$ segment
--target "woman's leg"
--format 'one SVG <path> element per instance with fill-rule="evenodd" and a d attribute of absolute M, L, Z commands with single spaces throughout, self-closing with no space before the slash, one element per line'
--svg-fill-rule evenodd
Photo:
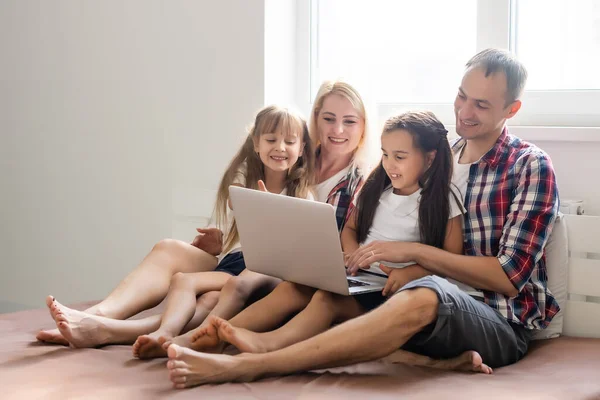
<path fill-rule="evenodd" d="M 87 310 L 87 312 L 116 319 L 126 319 L 142 311 L 153 307 L 160 303 L 167 295 L 172 277 L 178 272 L 186 273 L 212 271 L 217 265 L 217 258 L 185 242 L 171 239 L 165 239 L 156 244 L 151 251 L 144 259 L 103 301 Z"/>
<path fill-rule="evenodd" d="M 187 243 L 171 239 L 165 239 L 156 244 L 152 250 L 136 268 L 101 302 L 84 311 L 91 314 L 117 319 L 126 319 L 146 309 L 152 308 L 163 300 L 167 293 L 172 276 L 178 272 L 197 272 L 213 270 L 217 264 L 217 258 Z M 68 343 L 62 336 L 57 329 L 40 332 L 37 336 L 38 340 L 53 343 L 68 345 Z"/>
<path fill-rule="evenodd" d="M 209 317 L 215 316 L 227 319 L 231 318 L 243 309 L 251 295 L 260 292 L 271 292 L 281 281 L 277 278 L 268 276 L 252 272 L 246 269 L 239 276 L 229 279 L 222 289 L 220 294 L 218 303 L 210 313 Z M 198 342 L 194 344 L 198 339 L 198 333 L 202 336 L 203 328 L 208 325 L 208 318 L 199 327 L 185 334 L 163 343 L 165 349 L 172 343 L 176 343 L 188 347 L 198 346 L 205 350 L 211 347 L 215 344 L 213 339 L 207 343 Z"/>
<path fill-rule="evenodd" d="M 52 316 L 56 323 L 58 331 L 69 345 L 76 348 L 82 348 L 97 347 L 109 344 L 132 344 L 140 336 L 156 330 L 160 326 L 161 316 L 157 315 L 135 320 L 117 320 L 87 313 L 69 308 L 61 304 L 50 296 L 46 300 Z M 197 326 L 207 315 L 206 304 L 212 302 L 213 307 L 218 299 L 218 292 L 209 292 L 198 299 L 196 306 L 196 313 L 186 328 L 190 329 Z"/>
<path fill-rule="evenodd" d="M 177 273 L 172 277 L 171 284 L 160 326 L 156 331 L 139 337 L 133 345 L 133 355 L 140 358 L 167 357 L 159 342 L 159 338 L 163 337 L 163 342 L 179 334 L 194 316 L 197 302 L 196 298 L 198 294 L 202 294 L 213 291 L 219 291 L 232 276 L 227 272 L 213 272 L 185 273 Z M 205 299 L 200 298 L 200 304 L 208 309 Z"/>
<path fill-rule="evenodd" d="M 319 290 L 313 296 L 307 307 L 281 328 L 266 333 L 256 333 L 246 329 L 237 327 L 224 320 L 213 319 L 220 340 L 233 344 L 242 352 L 261 353 L 277 350 L 307 339 L 325 331 L 335 323 L 340 323 L 359 316 L 367 312 L 352 296 L 343 296 Z"/>

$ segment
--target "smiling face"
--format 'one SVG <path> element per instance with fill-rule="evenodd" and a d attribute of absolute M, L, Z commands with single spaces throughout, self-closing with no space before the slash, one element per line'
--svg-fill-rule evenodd
<path fill-rule="evenodd" d="M 302 155 L 303 151 L 303 143 L 300 135 L 292 132 L 285 134 L 278 132 L 272 133 L 268 132 L 260 135 L 258 143 L 255 143 L 255 149 L 265 167 L 275 172 L 282 172 L 291 169 Z"/>
<path fill-rule="evenodd" d="M 381 136 L 382 150 L 382 163 L 383 167 L 391 181 L 395 194 L 404 195 L 410 195 L 419 189 L 419 180 L 431 164 L 436 152 L 426 153 L 415 147 L 412 135 L 407 131 L 403 129 L 399 129 L 386 133 Z"/>
<path fill-rule="evenodd" d="M 357 149 L 364 133 L 364 120 L 354 108 L 351 102 L 346 98 L 337 94 L 330 94 L 324 99 L 323 104 L 317 115 L 317 128 L 319 140 L 322 146 L 322 150 L 332 155 L 342 156 L 354 153 Z"/>
<path fill-rule="evenodd" d="M 454 108 L 456 120 L 456 132 L 463 138 L 468 140 L 488 138 L 499 135 L 507 119 L 515 115 L 520 106 L 520 101 L 515 101 L 507 105 L 507 82 L 505 74 L 501 72 L 492 73 L 486 77 L 484 68 L 475 67 L 467 70 L 459 87 L 457 96 L 454 103 Z"/>

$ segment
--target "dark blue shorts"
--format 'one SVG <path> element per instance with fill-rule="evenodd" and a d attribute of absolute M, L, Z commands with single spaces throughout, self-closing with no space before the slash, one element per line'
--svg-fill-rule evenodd
<path fill-rule="evenodd" d="M 229 274 L 233 276 L 238 276 L 245 268 L 245 264 L 243 256 L 243 253 L 240 251 L 226 255 L 217 266 L 214 271 L 219 272 L 224 272 Z"/>

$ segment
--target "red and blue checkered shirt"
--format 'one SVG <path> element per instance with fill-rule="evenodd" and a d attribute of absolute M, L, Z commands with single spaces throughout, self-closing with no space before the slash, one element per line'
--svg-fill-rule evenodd
<path fill-rule="evenodd" d="M 519 292 L 514 299 L 492 291 L 480 290 L 468 293 L 497 310 L 510 322 L 522 325 L 529 329 L 541 329 L 546 327 L 559 310 L 559 306 L 547 286 L 547 277 L 544 250 L 558 212 L 559 200 L 553 167 L 549 156 L 537 147 L 508 134 L 506 127 L 493 148 L 470 167 L 465 200 L 466 215 L 464 221 L 465 254 L 473 256 L 493 256 L 497 258 L 509 279 Z M 462 138 L 453 143 L 452 149 L 455 154 L 461 151 L 466 142 Z"/>
<path fill-rule="evenodd" d="M 364 183 L 364 177 L 360 168 L 355 167 L 351 167 L 348 172 L 334 187 L 329 193 L 326 203 L 333 205 L 335 209 L 338 231 L 341 233 L 345 225 L 355 206 L 355 199 L 357 196 Z"/>

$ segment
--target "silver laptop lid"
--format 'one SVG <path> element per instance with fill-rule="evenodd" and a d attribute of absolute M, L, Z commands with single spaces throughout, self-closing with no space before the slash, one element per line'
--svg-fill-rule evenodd
<path fill-rule="evenodd" d="M 230 196 L 246 265 L 249 270 L 280 278 L 289 281 L 345 295 L 349 294 L 341 245 L 335 217 L 335 208 L 329 204 L 233 186 L 230 186 Z"/>

